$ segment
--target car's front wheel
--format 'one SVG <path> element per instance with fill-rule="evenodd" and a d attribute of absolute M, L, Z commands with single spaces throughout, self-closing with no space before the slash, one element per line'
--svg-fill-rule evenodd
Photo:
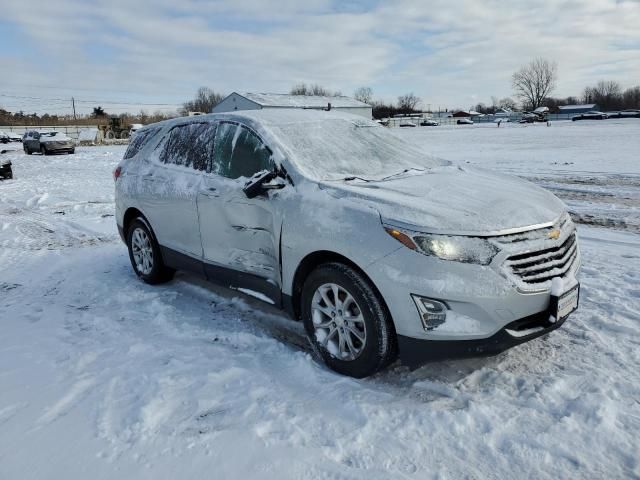
<path fill-rule="evenodd" d="M 144 282 L 151 284 L 157 284 L 166 282 L 172 279 L 175 271 L 165 266 L 163 262 L 159 246 L 146 222 L 141 218 L 137 218 L 131 222 L 127 235 L 127 244 L 129 252 L 130 261 L 135 272 Z"/>
<path fill-rule="evenodd" d="M 339 373 L 358 378 L 369 376 L 391 363 L 397 355 L 397 346 L 395 332 L 391 318 L 379 295 L 367 279 L 359 272 L 350 266 L 340 263 L 328 263 L 320 266 L 311 273 L 305 282 L 302 293 L 301 302 L 303 321 L 309 340 L 327 365 Z"/>

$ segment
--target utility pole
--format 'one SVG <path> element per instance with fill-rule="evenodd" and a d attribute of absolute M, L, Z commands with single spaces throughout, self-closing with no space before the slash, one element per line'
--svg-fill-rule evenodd
<path fill-rule="evenodd" d="M 76 118 L 75 101 L 74 97 L 72 97 L 72 107 L 73 111 L 74 123 L 76 122 L 77 118 Z"/>

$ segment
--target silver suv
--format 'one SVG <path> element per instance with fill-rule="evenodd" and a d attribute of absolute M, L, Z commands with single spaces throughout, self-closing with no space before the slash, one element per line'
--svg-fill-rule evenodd
<path fill-rule="evenodd" d="M 181 118 L 143 127 L 134 137 L 116 171 L 116 220 L 136 275 L 151 285 L 170 280 L 176 269 L 187 270 L 281 308 L 303 322 L 311 344 L 329 367 L 343 374 L 364 378 L 389 364 L 398 356 L 411 367 L 431 359 L 494 354 L 558 328 L 578 305 L 579 285 L 576 279 L 580 259 L 575 228 L 562 202 L 545 190 L 517 178 L 459 166 L 430 157 L 399 139 L 387 128 L 360 117 L 325 111 L 277 109 Z"/>

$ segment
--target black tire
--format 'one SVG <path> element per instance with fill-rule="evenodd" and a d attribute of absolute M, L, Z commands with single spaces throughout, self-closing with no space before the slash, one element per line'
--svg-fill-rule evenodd
<path fill-rule="evenodd" d="M 49 154 L 45 146 L 43 145 L 41 145 L 40 149 L 40 153 L 43 155 L 47 155 Z"/>
<path fill-rule="evenodd" d="M 25 145 L 24 150 L 25 154 L 30 155 L 32 155 L 33 152 L 27 147 Z"/>
<path fill-rule="evenodd" d="M 70 154 L 75 154 L 75 149 L 73 149 L 68 152 Z"/>
<path fill-rule="evenodd" d="M 129 256 L 134 272 L 145 282 L 149 284 L 158 284 L 167 282 L 171 280 L 176 271 L 165 266 L 162 259 L 160 248 L 153 233 L 147 223 L 145 219 L 139 217 L 132 221 L 128 228 L 126 237 Z M 149 240 L 152 253 L 152 267 L 149 272 L 144 272 L 137 263 L 134 257 L 134 248 L 132 242 L 134 234 L 138 229 L 143 231 Z"/>
<path fill-rule="evenodd" d="M 367 279 L 359 272 L 347 265 L 341 263 L 333 262 L 318 266 L 307 278 L 302 289 L 301 300 L 302 319 L 310 342 L 325 364 L 336 372 L 356 378 L 363 378 L 373 374 L 390 364 L 397 356 L 397 339 L 391 317 L 379 294 Z M 355 300 L 362 314 L 366 328 L 366 339 L 361 353 L 354 360 L 343 360 L 336 357 L 318 341 L 312 318 L 311 306 L 314 294 L 319 287 L 329 282 L 338 285 L 349 293 Z"/>

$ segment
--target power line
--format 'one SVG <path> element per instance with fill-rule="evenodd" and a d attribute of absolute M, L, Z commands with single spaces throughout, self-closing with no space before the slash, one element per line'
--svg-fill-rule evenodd
<path fill-rule="evenodd" d="M 76 103 L 102 104 L 107 105 L 133 105 L 156 106 L 169 106 L 173 107 L 182 105 L 179 103 L 157 103 L 135 102 L 123 102 L 107 100 L 104 101 L 100 100 L 76 100 Z M 47 101 L 59 101 L 69 103 L 70 98 L 37 97 L 31 96 L 20 96 L 16 95 L 0 94 L 0 97 L 3 97 L 15 99 L 36 100 Z"/>

